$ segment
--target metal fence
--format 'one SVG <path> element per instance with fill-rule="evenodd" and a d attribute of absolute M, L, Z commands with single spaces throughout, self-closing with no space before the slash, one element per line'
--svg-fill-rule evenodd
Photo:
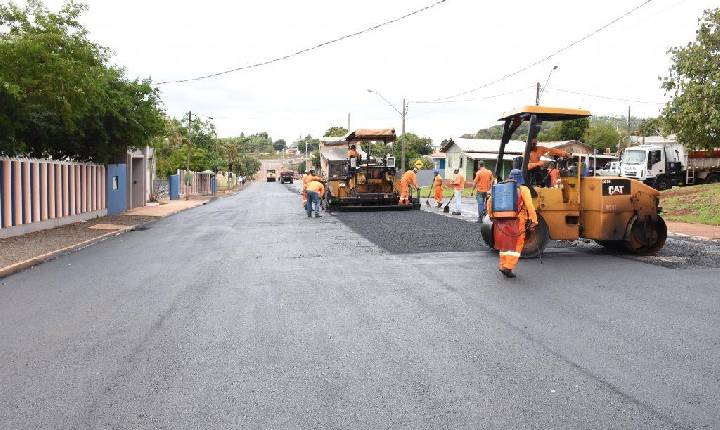
<path fill-rule="evenodd" d="M 169 199 L 169 182 L 168 178 L 157 178 L 153 180 L 153 186 L 152 195 L 156 200 Z"/>
<path fill-rule="evenodd" d="M 6 229 L 86 214 L 91 214 L 106 209 L 105 167 L 100 165 L 65 161 L 20 158 L 16 159 L 0 158 L 0 229 Z"/>

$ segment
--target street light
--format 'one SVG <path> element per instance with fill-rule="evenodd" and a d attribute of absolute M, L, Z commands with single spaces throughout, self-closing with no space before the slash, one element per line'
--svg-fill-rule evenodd
<path fill-rule="evenodd" d="M 554 65 L 552 69 L 550 71 L 548 75 L 544 86 L 540 87 L 540 83 L 538 82 L 537 81 L 536 96 L 536 105 L 538 105 L 539 107 L 540 98 L 542 94 L 546 89 L 552 74 L 558 67 L 557 65 Z"/>
<path fill-rule="evenodd" d="M 397 108 L 386 98 L 382 94 L 377 91 L 371 89 L 367 89 L 367 92 L 376 94 L 378 96 L 387 104 L 400 115 L 402 119 L 401 128 L 401 136 L 405 134 L 406 123 L 407 107 L 406 99 L 403 99 L 402 104 L 402 111 Z M 401 170 L 404 171 L 405 169 L 405 144 L 404 139 L 401 143 Z"/>

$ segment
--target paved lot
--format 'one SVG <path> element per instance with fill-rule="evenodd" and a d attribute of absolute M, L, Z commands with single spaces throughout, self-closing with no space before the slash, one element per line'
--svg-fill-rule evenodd
<path fill-rule="evenodd" d="M 518 279 L 506 281 L 497 275 L 495 255 L 482 249 L 453 252 L 426 247 L 423 252 L 400 253 L 402 234 L 383 242 L 359 227 L 358 218 L 330 217 L 309 220 L 300 208 L 298 195 L 284 185 L 259 182 L 238 195 L 157 222 L 148 230 L 129 233 L 0 281 L 0 428 L 68 428 L 715 428 L 720 427 L 720 294 L 717 280 L 720 270 L 711 268 L 673 269 L 575 247 L 550 249 L 542 265 L 537 260 L 521 262 Z M 387 228 L 398 222 L 399 213 L 369 213 L 367 225 Z M 425 225 L 435 218 L 421 218 L 430 243 L 444 243 L 447 224 L 436 231 Z M 437 217 L 437 223 L 449 222 L 471 224 Z"/>

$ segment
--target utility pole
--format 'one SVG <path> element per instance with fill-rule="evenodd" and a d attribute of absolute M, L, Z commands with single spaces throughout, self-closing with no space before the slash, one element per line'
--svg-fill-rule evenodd
<path fill-rule="evenodd" d="M 631 130 L 631 107 L 629 104 L 628 109 L 627 128 L 628 136 L 630 136 Z"/>
<path fill-rule="evenodd" d="M 402 110 L 401 136 L 404 136 L 406 132 L 406 126 L 407 106 L 406 99 L 403 99 Z M 405 139 L 403 138 L 401 145 L 401 171 L 404 172 L 405 170 Z"/>
<path fill-rule="evenodd" d="M 347 127 L 348 133 L 350 132 L 351 122 L 351 114 L 352 113 L 348 112 L 347 119 Z"/>
<path fill-rule="evenodd" d="M 536 85 L 536 106 L 539 106 L 540 99 L 540 95 L 541 87 L 540 82 L 537 82 Z"/>
<path fill-rule="evenodd" d="M 188 149 L 186 170 L 185 179 L 185 188 L 186 192 L 185 195 L 185 200 L 189 200 L 189 196 L 190 192 L 189 188 L 190 184 L 190 164 L 191 160 L 192 138 L 192 114 L 189 110 L 188 117 Z"/>

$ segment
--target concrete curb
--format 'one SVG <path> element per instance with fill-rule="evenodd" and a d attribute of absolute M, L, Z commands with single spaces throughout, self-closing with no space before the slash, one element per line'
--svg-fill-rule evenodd
<path fill-rule="evenodd" d="M 128 226 L 119 230 L 107 233 L 97 237 L 63 248 L 17 263 L 1 268 L 0 269 L 0 279 L 43 263 L 54 259 L 60 256 L 69 254 L 103 241 L 111 237 L 116 237 L 129 231 L 138 226 Z"/>

